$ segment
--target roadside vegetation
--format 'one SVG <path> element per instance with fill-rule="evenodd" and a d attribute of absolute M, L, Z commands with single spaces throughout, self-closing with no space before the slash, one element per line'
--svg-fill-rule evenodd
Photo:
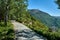
<path fill-rule="evenodd" d="M 22 23 L 27 26 L 33 30 L 37 33 L 45 37 L 49 40 L 59 40 L 60 38 L 60 31 L 59 33 L 60 30 L 56 32 L 51 30 L 51 29 L 42 23 L 38 20 L 33 17 L 28 13 L 25 14 L 20 17 L 22 18 L 16 21 L 20 21 L 18 22 Z"/>
<path fill-rule="evenodd" d="M 16 20 L 16 19 L 19 19 L 20 16 L 21 16 L 20 13 L 23 13 L 23 11 L 26 11 L 27 8 L 26 8 L 27 6 L 26 6 L 27 4 L 25 4 L 27 0 L 0 0 L 0 40 L 14 40 L 15 35 L 14 35 L 14 29 L 13 29 L 13 25 L 11 24 L 11 22 L 8 22 L 9 20 L 13 20 L 13 19 Z M 24 10 L 22 11 L 22 10 Z M 15 19 L 15 18 L 17 18 Z"/>
<path fill-rule="evenodd" d="M 3 24 L 5 23 L 2 21 L 0 23 L 0 40 L 14 40 L 15 36 L 13 28 L 13 24 L 12 26 L 11 22 L 6 22 L 8 23 L 7 26 Z"/>

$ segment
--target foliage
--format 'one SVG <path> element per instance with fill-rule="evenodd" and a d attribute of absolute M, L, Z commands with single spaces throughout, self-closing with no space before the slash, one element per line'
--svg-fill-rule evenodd
<path fill-rule="evenodd" d="M 28 2 L 27 4 L 27 0 L 13 0 L 11 1 L 10 10 L 9 15 L 10 13 L 9 18 L 12 19 L 18 19 L 16 20 L 21 19 L 20 17 L 22 16 L 22 14 L 26 12 Z M 24 11 L 24 12 L 23 13 L 23 11 Z"/>
<path fill-rule="evenodd" d="M 14 38 L 14 32 L 12 26 L 12 25 L 9 21 L 8 23 L 8 19 L 11 20 L 9 19 L 21 20 L 21 21 L 25 18 L 21 19 L 23 18 L 20 16 L 25 15 L 23 13 L 26 13 L 27 5 L 27 0 L 0 0 L 0 38 L 2 38 L 0 40 L 13 40 Z M 4 22 L 2 22 L 1 23 L 2 19 Z M 6 25 L 4 25 L 4 24 L 5 21 L 5 24 L 8 24 Z M 24 11 L 25 12 L 23 12 L 23 11 Z"/>
<path fill-rule="evenodd" d="M 56 3 L 57 3 L 59 7 L 58 7 L 60 10 L 60 0 L 57 0 Z"/>
<path fill-rule="evenodd" d="M 0 16 L 0 21 L 1 19 L 4 19 L 5 25 L 7 25 L 8 18 L 10 19 L 19 19 L 19 17 L 20 17 L 24 10 L 24 14 L 27 8 L 27 0 L 0 0 L 0 14 L 3 16 Z M 14 15 L 14 14 L 16 14 Z M 8 17 L 8 16 L 10 16 Z M 16 16 L 15 16 L 16 15 Z M 21 19 L 21 18 L 20 18 Z"/>
<path fill-rule="evenodd" d="M 1 19 L 0 20 L 4 19 L 5 25 L 7 25 L 8 18 L 9 8 L 10 0 L 0 0 L 0 9 Z"/>
<path fill-rule="evenodd" d="M 54 32 L 56 31 L 53 32 L 50 28 L 46 26 L 42 23 L 41 22 L 40 20 L 36 19 L 34 18 L 36 17 L 31 16 L 29 13 L 28 11 L 27 13 L 20 17 L 22 17 L 22 20 L 16 20 L 22 23 L 30 28 L 39 34 L 45 37 L 49 40 L 59 40 L 60 38 L 60 32 Z"/>
<path fill-rule="evenodd" d="M 14 40 L 14 36 L 15 38 L 14 34 L 13 25 L 12 26 L 11 22 L 8 22 L 7 26 L 5 28 L 4 22 L 1 22 L 0 25 L 0 40 Z"/>

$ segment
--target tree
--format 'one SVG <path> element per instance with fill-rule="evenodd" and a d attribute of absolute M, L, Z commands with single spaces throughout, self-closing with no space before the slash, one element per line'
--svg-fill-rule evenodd
<path fill-rule="evenodd" d="M 58 7 L 60 10 L 60 0 L 57 0 L 56 3 L 57 3 L 59 7 Z"/>
<path fill-rule="evenodd" d="M 10 0 L 0 0 L 0 14 L 1 14 L 4 16 L 0 16 L 4 18 L 5 25 L 7 25 L 8 15 L 9 6 Z"/>
<path fill-rule="evenodd" d="M 28 0 L 17 0 L 13 3 L 14 2 L 11 2 L 10 9 L 10 18 L 13 19 L 19 20 L 20 19 L 21 20 L 22 19 L 22 15 L 25 13 L 26 13 L 27 6 L 28 4 Z M 13 1 L 14 0 L 12 0 L 12 1 Z"/>
<path fill-rule="evenodd" d="M 22 14 L 25 13 L 25 12 L 27 8 L 27 0 L 0 0 L 0 11 L 1 13 L 0 14 L 2 14 L 4 18 L 5 25 L 7 25 L 8 17 L 9 15 L 9 18 L 14 18 L 18 19 L 16 20 L 21 19 Z"/>

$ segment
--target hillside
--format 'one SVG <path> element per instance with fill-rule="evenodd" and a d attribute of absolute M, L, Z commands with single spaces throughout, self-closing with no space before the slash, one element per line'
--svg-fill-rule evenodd
<path fill-rule="evenodd" d="M 39 20 L 44 24 L 49 27 L 55 30 L 56 27 L 57 29 L 60 25 L 60 20 L 59 22 L 60 19 L 52 16 L 45 12 L 41 11 L 37 9 L 33 9 L 29 10 L 30 14 L 34 17 Z"/>
<path fill-rule="evenodd" d="M 27 13 L 22 13 L 20 17 L 18 18 L 20 19 L 15 20 L 25 25 L 37 33 L 43 36 L 44 37 L 45 37 L 49 40 L 59 40 L 60 38 L 60 31 L 59 33 L 60 30 L 56 32 L 51 30 L 49 27 L 50 26 L 47 26 L 41 22 L 41 21 L 37 19 L 33 16 L 29 14 L 29 11 L 25 12 Z"/>
<path fill-rule="evenodd" d="M 57 24 L 60 29 L 60 16 L 56 16 L 58 17 L 55 16 L 56 21 Z"/>

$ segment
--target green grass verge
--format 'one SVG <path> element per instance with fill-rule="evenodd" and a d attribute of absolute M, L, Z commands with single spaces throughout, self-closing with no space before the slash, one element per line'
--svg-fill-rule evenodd
<path fill-rule="evenodd" d="M 14 34 L 13 25 L 12 26 L 11 22 L 8 22 L 7 26 L 4 26 L 4 22 L 0 22 L 0 40 L 14 40 L 14 36 L 15 38 Z"/>

